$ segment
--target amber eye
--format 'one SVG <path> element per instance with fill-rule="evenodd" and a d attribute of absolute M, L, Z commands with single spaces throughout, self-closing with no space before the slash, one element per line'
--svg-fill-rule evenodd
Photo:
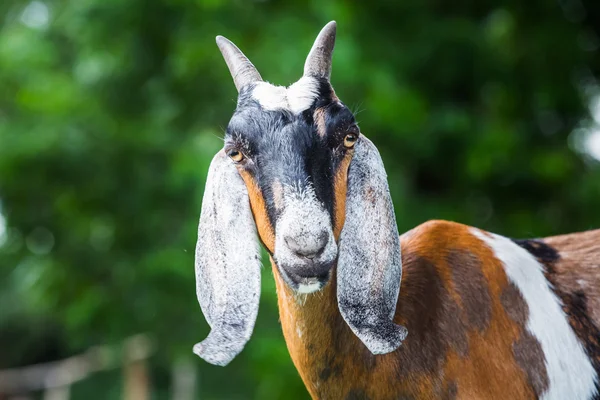
<path fill-rule="evenodd" d="M 229 156 L 231 160 L 237 163 L 241 162 L 244 158 L 243 153 L 235 149 L 232 149 L 227 152 L 228 158 Z"/>
<path fill-rule="evenodd" d="M 351 134 L 347 134 L 344 138 L 344 146 L 347 148 L 352 148 L 355 144 L 358 138 L 358 135 L 353 133 L 349 133 Z"/>

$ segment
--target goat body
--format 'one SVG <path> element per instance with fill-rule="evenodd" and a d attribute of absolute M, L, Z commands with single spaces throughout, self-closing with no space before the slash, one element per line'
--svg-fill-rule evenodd
<path fill-rule="evenodd" d="M 306 296 L 294 293 L 275 272 L 282 328 L 292 359 L 312 397 L 322 399 L 393 399 L 404 398 L 427 399 L 523 399 L 536 398 L 559 399 L 583 399 L 598 398 L 597 383 L 600 364 L 600 311 L 600 230 L 536 240 L 514 241 L 459 224 L 442 221 L 430 221 L 404 234 L 400 237 L 404 272 L 394 320 L 408 329 L 409 335 L 395 352 L 374 356 L 351 331 L 341 316 L 337 305 L 335 278 L 319 294 Z"/>
<path fill-rule="evenodd" d="M 252 334 L 258 311 L 261 284 L 259 238 L 272 259 L 284 335 L 293 361 L 313 399 L 492 399 L 599 400 L 600 327 L 600 230 L 538 240 L 516 241 L 463 225 L 440 221 L 428 222 L 399 237 L 385 166 L 375 145 L 362 134 L 351 111 L 336 96 L 329 78 L 337 25 L 332 21 L 322 29 L 307 57 L 302 78 L 286 88 L 265 83 L 256 68 L 234 44 L 221 36 L 216 39 L 238 90 L 238 105 L 227 127 L 223 148 L 212 160 L 206 183 L 196 249 L 197 298 L 211 328 L 208 338 L 194 346 L 194 352 L 212 364 L 225 366 L 242 350 Z"/>

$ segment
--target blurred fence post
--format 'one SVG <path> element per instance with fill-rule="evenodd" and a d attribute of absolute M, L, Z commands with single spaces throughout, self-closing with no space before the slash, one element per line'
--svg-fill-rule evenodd
<path fill-rule="evenodd" d="M 196 400 L 196 394 L 197 379 L 196 370 L 193 362 L 188 358 L 177 361 L 173 366 L 172 373 L 172 391 L 171 400 Z"/>
<path fill-rule="evenodd" d="M 65 385 L 65 386 L 50 388 L 46 389 L 43 396 L 43 400 L 69 400 L 70 396 L 70 385 Z"/>
<path fill-rule="evenodd" d="M 148 371 L 146 364 L 146 360 L 152 352 L 152 344 L 148 337 L 144 335 L 138 335 L 126 340 L 124 347 L 124 391 L 123 400 L 149 400 L 150 385 Z"/>

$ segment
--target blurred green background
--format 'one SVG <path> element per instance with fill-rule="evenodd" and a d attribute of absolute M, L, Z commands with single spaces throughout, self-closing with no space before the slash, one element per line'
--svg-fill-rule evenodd
<path fill-rule="evenodd" d="M 307 394 L 289 358 L 278 321 L 275 291 L 269 265 L 264 268 L 262 304 L 254 335 L 244 352 L 225 369 L 209 365 L 191 354 L 192 345 L 204 338 L 208 330 L 195 298 L 194 253 L 198 215 L 209 161 L 222 144 L 220 137 L 235 107 L 236 91 L 213 38 L 219 33 L 231 39 L 249 56 L 267 81 L 288 85 L 300 77 L 305 56 L 322 25 L 334 18 L 339 24 L 332 79 L 339 97 L 356 112 L 363 132 L 378 145 L 387 168 L 401 233 L 432 218 L 453 220 L 514 237 L 541 236 L 600 227 L 600 10 L 598 0 L 483 0 L 479 1 L 407 0 L 388 2 L 244 0 L 1 0 L 0 18 L 0 370 L 59 360 L 104 344 L 115 346 L 116 367 L 90 376 L 70 387 L 71 399 L 120 399 L 127 375 L 119 366 L 121 342 L 128 336 L 143 333 L 152 341 L 154 350 L 146 365 L 152 399 L 307 399 Z M 1 400 L 12 398 L 0 388 Z M 41 398 L 43 391 L 36 391 L 30 398 Z"/>

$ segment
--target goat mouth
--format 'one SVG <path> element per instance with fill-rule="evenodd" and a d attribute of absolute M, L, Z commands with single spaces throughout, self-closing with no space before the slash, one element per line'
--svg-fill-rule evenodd
<path fill-rule="evenodd" d="M 300 274 L 293 272 L 293 269 L 287 268 L 282 266 L 278 269 L 287 285 L 298 293 L 304 294 L 308 294 L 316 292 L 322 289 L 328 282 L 330 280 L 333 263 L 331 263 L 325 268 L 323 268 L 322 273 L 316 275 Z"/>
<path fill-rule="evenodd" d="M 308 294 L 316 292 L 322 289 L 326 285 L 330 278 L 330 271 L 322 275 L 313 277 L 296 277 L 292 278 L 295 284 L 291 286 L 297 293 L 304 294 Z"/>

